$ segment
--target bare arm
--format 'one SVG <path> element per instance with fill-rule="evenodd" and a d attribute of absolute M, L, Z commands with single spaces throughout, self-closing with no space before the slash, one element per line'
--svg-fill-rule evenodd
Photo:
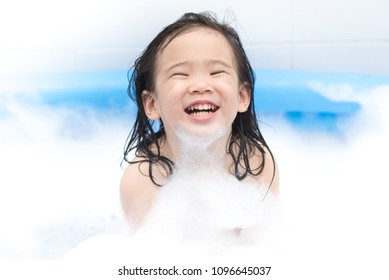
<path fill-rule="evenodd" d="M 144 175 L 147 168 L 146 163 L 145 166 L 139 166 L 139 164 L 130 164 L 126 169 L 122 177 L 120 185 L 120 195 L 122 207 L 124 214 L 128 219 L 129 223 L 137 229 L 141 225 L 149 211 L 156 196 L 159 188 L 153 184 L 148 176 Z"/>

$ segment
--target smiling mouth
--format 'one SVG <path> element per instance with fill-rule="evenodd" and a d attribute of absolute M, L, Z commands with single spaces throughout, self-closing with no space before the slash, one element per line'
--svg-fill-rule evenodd
<path fill-rule="evenodd" d="M 201 116 L 205 116 L 210 115 L 217 111 L 219 108 L 218 106 L 211 104 L 198 104 L 196 105 L 192 105 L 185 109 L 185 112 L 190 115 L 196 117 Z"/>

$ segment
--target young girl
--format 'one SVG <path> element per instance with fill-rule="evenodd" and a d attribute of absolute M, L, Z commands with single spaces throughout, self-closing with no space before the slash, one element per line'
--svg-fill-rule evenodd
<path fill-rule="evenodd" d="M 259 129 L 254 104 L 254 73 L 236 31 L 227 25 L 219 22 L 209 14 L 187 13 L 178 20 L 162 30 L 148 46 L 134 64 L 129 86 L 129 95 L 136 101 L 138 112 L 134 126 L 128 138 L 124 153 L 124 160 L 129 164 L 123 175 L 121 183 L 121 195 L 122 207 L 131 224 L 137 227 L 141 225 L 157 200 L 161 191 L 168 187 L 168 183 L 178 170 L 188 170 L 187 174 L 206 174 L 199 169 L 209 170 L 216 166 L 222 167 L 213 170 L 237 181 L 255 183 L 256 187 L 265 191 L 262 198 L 256 198 L 260 204 L 269 192 L 278 194 L 278 174 L 274 158 Z"/>

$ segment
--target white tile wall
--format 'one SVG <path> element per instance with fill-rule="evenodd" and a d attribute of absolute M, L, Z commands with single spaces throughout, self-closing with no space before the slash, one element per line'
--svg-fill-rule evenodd
<path fill-rule="evenodd" d="M 110 0 L 103 1 L 79 0 L 57 1 L 34 0 L 0 1 L 0 73 L 12 73 L 60 71 L 125 70 L 151 39 L 165 26 L 187 11 L 198 11 L 211 10 L 216 12 L 222 19 L 227 9 L 233 12 L 238 22 L 235 23 L 255 68 L 264 69 L 284 69 L 389 75 L 389 0 L 261 0 L 255 1 L 243 0 L 189 1 L 167 0 L 161 1 Z"/>

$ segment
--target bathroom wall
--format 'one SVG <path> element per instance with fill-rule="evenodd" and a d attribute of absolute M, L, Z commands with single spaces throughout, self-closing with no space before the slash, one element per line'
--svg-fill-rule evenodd
<path fill-rule="evenodd" d="M 125 70 L 146 45 L 163 27 L 176 19 L 185 12 L 210 10 L 216 12 L 220 18 L 236 19 L 232 24 L 238 29 L 255 69 L 334 72 L 358 74 L 389 75 L 389 0 L 267 0 L 247 1 L 243 0 L 189 1 L 168 0 L 162 1 L 127 1 L 121 0 L 99 1 L 84 0 L 52 1 L 36 0 L 38 1 L 16 0 L 0 2 L 0 74 L 8 74 L 113 70 Z"/>

